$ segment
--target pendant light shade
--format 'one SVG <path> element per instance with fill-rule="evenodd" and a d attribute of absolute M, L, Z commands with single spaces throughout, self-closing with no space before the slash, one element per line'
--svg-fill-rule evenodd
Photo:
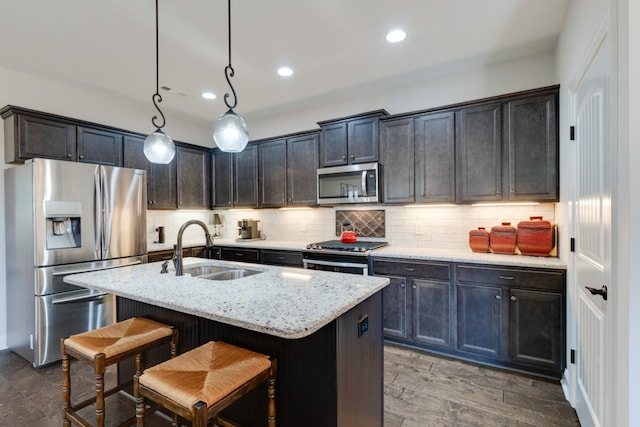
<path fill-rule="evenodd" d="M 163 120 L 159 125 L 157 122 L 158 116 L 154 115 L 151 121 L 156 128 L 156 131 L 147 137 L 144 142 L 143 151 L 149 162 L 159 164 L 167 164 L 171 162 L 175 155 L 175 145 L 171 138 L 161 130 L 166 125 L 166 120 L 159 106 L 162 101 L 162 97 L 159 93 L 159 67 L 158 16 L 158 0 L 155 0 L 156 31 L 156 91 L 152 98 L 152 102 Z"/>
<path fill-rule="evenodd" d="M 237 96 L 232 84 L 230 78 L 233 77 L 235 72 L 231 64 L 231 0 L 228 0 L 228 46 L 229 62 L 225 69 L 225 76 L 233 95 L 233 104 L 230 104 L 228 100 L 230 94 L 226 93 L 224 97 L 224 101 L 229 110 L 225 113 L 214 123 L 213 138 L 216 145 L 219 149 L 225 152 L 241 152 L 246 146 L 249 139 L 249 133 L 244 119 L 236 114 L 233 110 L 237 105 Z"/>
<path fill-rule="evenodd" d="M 171 162 L 175 155 L 175 146 L 171 138 L 159 129 L 157 131 L 151 134 L 145 139 L 143 149 L 145 156 L 151 163 L 162 164 L 167 164 Z"/>
<path fill-rule="evenodd" d="M 249 133 L 244 119 L 230 109 L 215 122 L 213 137 L 216 144 L 219 149 L 226 152 L 241 152 L 247 145 L 249 138 Z"/>

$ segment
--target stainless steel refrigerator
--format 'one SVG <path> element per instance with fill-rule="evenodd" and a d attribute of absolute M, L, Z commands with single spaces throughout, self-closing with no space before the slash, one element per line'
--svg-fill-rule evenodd
<path fill-rule="evenodd" d="M 60 339 L 69 335 L 94 329 L 114 322 L 116 314 L 115 296 L 65 283 L 62 279 L 68 274 L 147 263 L 146 222 L 146 171 L 140 170 L 44 159 L 34 159 L 24 164 L 5 170 L 5 204 L 7 268 L 6 272 L 7 294 L 7 346 L 37 367 L 60 360 Z"/>

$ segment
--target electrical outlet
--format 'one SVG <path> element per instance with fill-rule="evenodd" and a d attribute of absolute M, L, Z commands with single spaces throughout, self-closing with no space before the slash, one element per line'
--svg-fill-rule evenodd
<path fill-rule="evenodd" d="M 420 223 L 416 223 L 415 226 L 415 234 L 418 235 L 423 235 L 424 233 L 424 228 L 422 224 Z"/>

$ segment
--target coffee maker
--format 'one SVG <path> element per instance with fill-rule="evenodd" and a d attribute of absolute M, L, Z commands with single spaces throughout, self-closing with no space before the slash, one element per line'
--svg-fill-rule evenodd
<path fill-rule="evenodd" d="M 249 240 L 260 239 L 260 232 L 258 228 L 258 224 L 259 220 L 243 219 L 238 222 L 238 231 L 239 233 L 238 240 Z"/>

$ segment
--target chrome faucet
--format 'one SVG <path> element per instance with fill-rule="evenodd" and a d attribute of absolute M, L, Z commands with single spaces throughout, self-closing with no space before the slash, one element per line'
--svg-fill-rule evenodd
<path fill-rule="evenodd" d="M 189 220 L 183 224 L 180 228 L 178 232 L 176 245 L 174 245 L 174 252 L 173 261 L 176 273 L 176 276 L 180 276 L 184 274 L 183 270 L 182 247 L 182 238 L 184 231 L 189 225 L 196 224 L 202 227 L 205 232 L 206 245 L 207 253 L 209 248 L 213 247 L 213 239 L 205 223 L 199 220 Z"/>

